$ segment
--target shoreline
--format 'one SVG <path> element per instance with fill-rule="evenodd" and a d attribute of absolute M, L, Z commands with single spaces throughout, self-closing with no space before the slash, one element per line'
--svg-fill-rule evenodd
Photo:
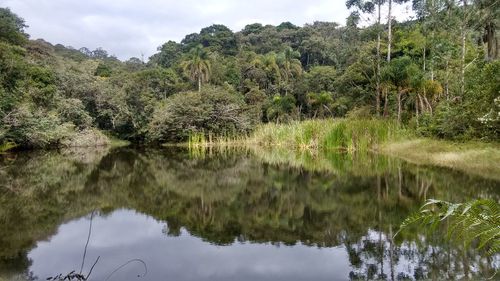
<path fill-rule="evenodd" d="M 473 140 L 461 142 L 420 137 L 415 136 L 411 131 L 396 127 L 391 122 L 379 120 L 326 119 L 328 120 L 310 120 L 285 124 L 264 124 L 260 126 L 250 135 L 240 138 L 233 138 L 215 139 L 208 141 L 177 143 L 164 143 L 162 147 L 175 146 L 199 149 L 214 147 L 247 147 L 267 149 L 288 149 L 302 151 L 332 153 L 332 152 L 357 154 L 371 152 L 401 159 L 414 164 L 435 166 L 448 168 L 495 180 L 500 182 L 500 143 Z M 106 147 L 116 147 L 129 145 L 131 143 L 107 136 L 108 140 Z M 0 151 L 1 154 L 8 151 Z"/>
<path fill-rule="evenodd" d="M 500 144 L 475 141 L 469 141 L 461 143 L 444 140 L 438 140 L 426 138 L 411 139 L 398 141 L 390 141 L 380 147 L 377 153 L 399 158 L 411 163 L 421 165 L 430 165 L 449 168 L 460 171 L 469 173 L 483 177 L 500 181 Z"/>

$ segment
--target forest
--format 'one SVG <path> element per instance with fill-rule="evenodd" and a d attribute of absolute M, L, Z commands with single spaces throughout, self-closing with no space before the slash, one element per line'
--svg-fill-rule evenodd
<path fill-rule="evenodd" d="M 125 140 L 135 143 L 160 144 L 186 141 L 194 134 L 221 136 L 247 135 L 262 123 L 287 123 L 309 119 L 343 118 L 392 120 L 421 136 L 457 140 L 499 141 L 500 135 L 500 71 L 498 29 L 500 25 L 500 4 L 494 0 L 413 0 L 412 5 L 415 18 L 400 23 L 390 16 L 386 20 L 381 14 L 406 1 L 362 0 L 348 0 L 345 4 L 352 11 L 345 23 L 316 22 L 299 27 L 287 21 L 276 26 L 253 23 L 236 32 L 221 24 L 215 24 L 188 35 L 180 42 L 169 41 L 158 47 L 157 53 L 147 59 L 134 57 L 122 62 L 102 48 L 94 50 L 49 43 L 42 39 L 31 40 L 25 31 L 27 23 L 8 8 L 0 8 L 0 150 L 12 147 L 41 148 L 108 144 L 111 138 Z M 376 19 L 367 25 L 365 17 Z"/>

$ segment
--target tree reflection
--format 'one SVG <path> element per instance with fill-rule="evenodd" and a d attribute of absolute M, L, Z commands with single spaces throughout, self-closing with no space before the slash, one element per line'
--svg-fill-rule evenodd
<path fill-rule="evenodd" d="M 418 209 L 422 202 L 431 197 L 457 202 L 479 196 L 491 198 L 499 198 L 498 183 L 443 169 L 416 166 L 393 159 L 379 156 L 338 154 L 320 155 L 274 151 L 210 151 L 194 154 L 182 149 L 144 150 L 122 148 L 110 151 L 86 152 L 66 152 L 22 153 L 1 160 L 0 168 L 0 275 L 10 276 L 21 271 L 27 272 L 30 264 L 26 254 L 37 242 L 53 235 L 59 225 L 67 220 L 83 216 L 98 208 L 103 215 L 119 208 L 133 209 L 165 222 L 164 234 L 174 236 L 179 235 L 182 228 L 212 244 L 225 245 L 240 241 L 294 245 L 298 243 L 311 246 L 327 247 L 342 246 L 346 249 L 352 269 L 349 279 L 384 279 L 396 280 L 414 279 L 469 278 L 492 275 L 499 260 L 483 257 L 476 252 L 446 243 L 437 235 L 427 235 L 414 229 L 402 232 L 394 242 L 391 237 L 407 215 Z"/>

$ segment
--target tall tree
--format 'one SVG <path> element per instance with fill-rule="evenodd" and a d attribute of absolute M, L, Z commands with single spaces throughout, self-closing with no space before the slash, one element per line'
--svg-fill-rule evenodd
<path fill-rule="evenodd" d="M 392 34 L 392 24 L 393 16 L 392 12 L 393 0 L 388 0 L 388 26 L 388 30 L 387 55 L 387 62 L 390 62 L 391 60 L 391 55 L 392 39 L 393 41 Z M 408 2 L 410 0 L 394 0 L 394 3 L 401 4 Z"/>
<path fill-rule="evenodd" d="M 198 86 L 198 91 L 201 92 L 202 83 L 208 82 L 210 77 L 211 71 L 211 64 L 208 57 L 208 54 L 201 45 L 197 46 L 190 51 L 188 55 L 188 59 L 182 63 L 182 67 L 184 71 L 188 76 L 192 80 L 197 82 Z"/>
<path fill-rule="evenodd" d="M 380 81 L 381 61 L 380 57 L 381 39 L 382 28 L 381 25 L 381 6 L 384 4 L 385 0 L 362 1 L 363 0 L 348 0 L 346 3 L 347 8 L 355 8 L 359 11 L 372 14 L 375 10 L 376 5 L 377 17 L 376 25 L 377 33 L 376 58 L 377 65 L 376 80 L 376 90 L 375 94 L 376 100 L 375 99 L 376 107 L 376 114 L 380 116 L 380 110 L 381 86 Z"/>
<path fill-rule="evenodd" d="M 7 8 L 0 8 L 0 41 L 5 41 L 9 43 L 17 45 L 21 45 L 26 42 L 28 35 L 24 33 L 24 30 L 27 26 L 22 18 L 18 17 L 17 15 L 13 13 Z"/>
<path fill-rule="evenodd" d="M 182 55 L 182 45 L 173 41 L 168 41 L 158 48 L 159 53 L 156 54 L 150 57 L 150 61 L 164 67 L 168 68 L 173 66 L 179 60 Z"/>
<path fill-rule="evenodd" d="M 498 58 L 500 45 L 498 37 L 497 30 L 500 26 L 500 4 L 498 0 L 475 0 L 476 7 L 478 11 L 480 22 L 484 29 L 483 37 L 483 41 L 486 45 L 486 60 L 494 60 Z"/>
<path fill-rule="evenodd" d="M 302 74 L 302 67 L 301 63 L 299 59 L 301 54 L 297 51 L 295 51 L 290 47 L 288 47 L 279 55 L 278 60 L 282 68 L 283 75 L 285 79 L 284 78 L 285 86 L 285 94 L 288 94 L 288 88 L 290 85 L 291 79 L 298 77 Z"/>
<path fill-rule="evenodd" d="M 384 81 L 389 83 L 393 85 L 397 90 L 396 94 L 397 102 L 397 119 L 399 124 L 401 122 L 402 112 L 402 101 L 403 95 L 409 92 L 416 84 L 421 84 L 422 76 L 417 65 L 413 62 L 411 58 L 407 56 L 403 56 L 395 59 L 389 64 L 384 68 L 383 75 Z"/>

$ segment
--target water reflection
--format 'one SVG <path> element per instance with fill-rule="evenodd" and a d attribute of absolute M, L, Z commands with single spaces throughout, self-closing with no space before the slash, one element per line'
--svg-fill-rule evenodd
<path fill-rule="evenodd" d="M 94 219 L 95 226 L 90 245 L 87 265 L 101 255 L 100 260 L 92 274 L 93 280 L 103 280 L 108 273 L 129 259 L 140 258 L 147 262 L 149 271 L 145 280 L 281 280 L 412 279 L 454 279 L 492 276 L 499 263 L 498 258 L 484 257 L 475 252 L 444 242 L 439 235 L 428 235 L 413 229 L 402 233 L 395 242 L 391 238 L 402 220 L 428 198 L 462 201 L 479 196 L 499 199 L 499 183 L 443 169 L 419 167 L 384 157 L 368 156 L 292 154 L 285 151 L 188 151 L 176 149 L 154 150 L 141 150 L 125 148 L 111 151 L 87 151 L 22 153 L 3 158 L 0 171 L 0 278 L 10 279 L 19 276 L 44 279 L 55 274 L 79 269 L 88 226 L 88 213 L 97 208 L 101 214 Z M 136 280 L 140 265 L 134 264 L 120 271 L 109 280 Z"/>

